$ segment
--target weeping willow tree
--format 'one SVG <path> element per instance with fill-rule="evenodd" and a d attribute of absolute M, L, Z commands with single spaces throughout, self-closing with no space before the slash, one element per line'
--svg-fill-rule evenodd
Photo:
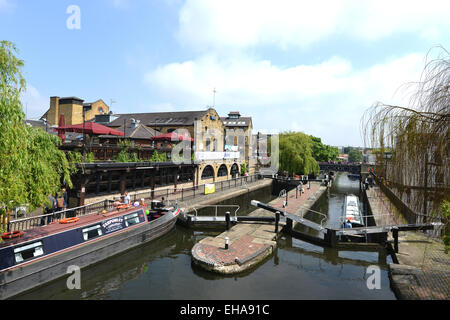
<path fill-rule="evenodd" d="M 25 124 L 25 116 L 20 98 L 26 87 L 26 83 L 21 71 L 25 63 L 17 57 L 17 49 L 13 43 L 6 41 L 0 41 L 0 214 L 1 228 L 5 227 L 7 213 L 17 206 L 28 204 L 31 210 L 48 202 L 47 195 L 56 193 L 61 187 L 61 176 L 69 187 L 72 186 L 70 175 L 70 167 L 64 152 L 58 149 L 60 142 L 59 138 L 40 129 L 32 128 Z"/>
<path fill-rule="evenodd" d="M 365 112 L 361 122 L 363 135 L 366 143 L 376 150 L 377 162 L 376 173 L 385 180 L 388 185 L 412 210 L 418 214 L 418 222 L 426 220 L 421 218 L 437 213 L 445 220 L 445 214 L 442 209 L 442 203 L 449 200 L 450 194 L 449 181 L 449 145 L 450 99 L 450 56 L 448 51 L 441 47 L 431 49 L 427 57 L 424 69 L 419 82 L 406 84 L 414 90 L 407 106 L 392 105 L 379 102 L 375 104 Z M 438 55 L 434 58 L 429 58 L 434 49 L 439 51 Z"/>
<path fill-rule="evenodd" d="M 292 174 L 302 174 L 319 173 L 319 166 L 313 156 L 313 142 L 309 136 L 300 132 L 285 132 L 280 134 L 279 135 L 279 170 L 288 172 Z"/>

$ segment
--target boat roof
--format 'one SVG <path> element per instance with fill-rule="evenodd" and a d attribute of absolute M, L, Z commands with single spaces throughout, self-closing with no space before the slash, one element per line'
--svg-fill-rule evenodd
<path fill-rule="evenodd" d="M 38 226 L 32 229 L 26 230 L 24 231 L 24 235 L 20 237 L 6 240 L 2 243 L 0 243 L 0 248 L 2 248 L 37 239 L 54 234 L 62 232 L 68 230 L 82 227 L 91 225 L 95 223 L 115 217 L 134 212 L 144 208 L 142 205 L 137 207 L 133 207 L 126 209 L 114 210 L 104 213 L 100 212 L 78 217 L 76 217 L 80 219 L 77 222 L 64 224 L 60 223 L 52 223 L 48 225 L 42 226 Z"/>

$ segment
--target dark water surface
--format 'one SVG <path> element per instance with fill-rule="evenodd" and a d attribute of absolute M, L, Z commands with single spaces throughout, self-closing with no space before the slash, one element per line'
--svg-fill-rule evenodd
<path fill-rule="evenodd" d="M 191 249 L 195 243 L 205 237 L 219 234 L 224 230 L 208 231 L 194 231 L 178 225 L 170 233 L 148 244 L 111 258 L 81 271 L 81 289 L 68 290 L 66 284 L 66 277 L 17 297 L 17 299 L 208 299 L 381 299 L 396 299 L 390 288 L 386 263 L 392 260 L 383 252 L 359 252 L 339 251 L 310 244 L 284 235 L 279 241 L 279 245 L 274 254 L 253 269 L 236 276 L 222 276 L 204 271 L 191 264 Z M 341 174 L 332 188 L 320 198 L 314 209 L 328 215 L 327 225 L 337 226 L 342 210 L 344 193 L 358 193 L 358 183 L 348 180 L 346 174 Z M 368 267 L 374 265 L 380 267 L 381 283 L 380 289 L 368 289 L 367 280 L 371 273 L 366 273 Z M 248 196 L 252 199 L 267 201 L 271 199 L 270 188 Z M 246 209 L 242 208 L 242 213 L 252 210 L 250 206 Z M 245 198 L 239 202 L 246 202 Z"/>

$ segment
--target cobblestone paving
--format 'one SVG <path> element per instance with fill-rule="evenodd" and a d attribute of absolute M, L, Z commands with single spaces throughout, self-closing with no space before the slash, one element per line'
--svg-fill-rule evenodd
<path fill-rule="evenodd" d="M 240 261 L 245 261 L 256 256 L 270 246 L 274 248 L 276 244 L 275 240 L 276 236 L 275 231 L 274 224 L 248 222 L 250 223 L 240 223 L 233 227 L 228 231 L 224 232 L 216 237 L 208 237 L 202 240 L 194 246 L 192 250 L 193 258 L 202 263 L 209 265 L 230 265 L 236 263 L 236 258 Z M 314 202 L 316 197 L 314 195 L 320 188 L 320 183 L 311 183 L 311 187 L 309 190 L 305 187 L 304 193 L 296 198 L 296 190 L 291 190 L 288 194 L 288 206 L 283 210 L 283 203 L 287 198 L 277 198 L 270 202 L 270 205 L 293 214 L 299 211 L 300 207 L 308 202 Z M 269 216 L 273 217 L 274 213 L 268 211 L 263 209 L 257 209 L 249 214 L 249 216 Z M 229 249 L 225 251 L 225 237 L 229 237 Z M 280 223 L 279 232 L 284 224 Z"/>

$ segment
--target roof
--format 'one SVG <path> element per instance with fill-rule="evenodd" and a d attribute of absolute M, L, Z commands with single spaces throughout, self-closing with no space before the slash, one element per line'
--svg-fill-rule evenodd
<path fill-rule="evenodd" d="M 136 127 L 132 127 L 128 124 L 125 131 L 125 138 L 142 139 L 148 139 L 151 137 L 156 136 L 161 134 L 160 132 L 151 128 L 149 128 L 142 124 L 137 124 Z M 123 125 L 119 127 L 118 126 L 117 130 L 124 131 L 123 129 Z"/>
<path fill-rule="evenodd" d="M 141 124 L 148 126 L 153 126 L 157 127 L 162 126 L 188 126 L 193 125 L 195 120 L 200 118 L 205 115 L 208 110 L 203 110 L 201 111 L 191 111 L 169 112 L 141 113 L 119 114 L 114 114 L 120 118 L 115 120 L 108 124 L 108 126 L 115 127 L 123 126 L 124 120 L 129 121 L 132 119 L 139 120 Z"/>
<path fill-rule="evenodd" d="M 220 117 L 220 119 L 226 127 L 247 127 L 251 125 L 252 119 L 251 117 L 239 117 L 238 119 L 226 117 Z"/>

